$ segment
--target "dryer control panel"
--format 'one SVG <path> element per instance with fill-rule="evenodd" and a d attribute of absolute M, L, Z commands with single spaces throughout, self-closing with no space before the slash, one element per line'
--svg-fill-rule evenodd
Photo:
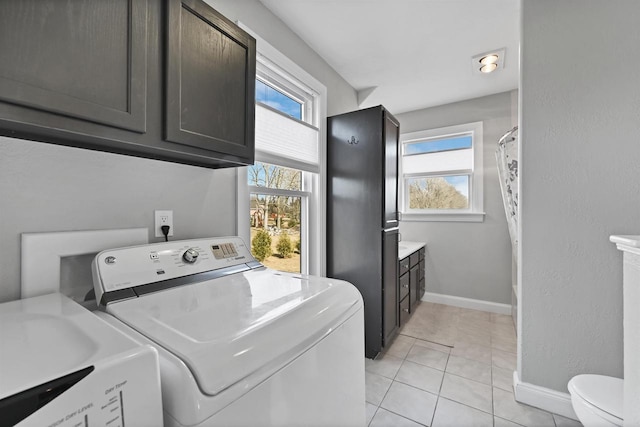
<path fill-rule="evenodd" d="M 196 275 L 203 273 L 211 275 L 238 272 L 263 267 L 251 254 L 249 249 L 239 236 L 222 237 L 166 242 L 123 248 L 111 249 L 100 252 L 95 258 L 92 264 L 94 287 L 99 305 L 107 305 L 102 296 L 106 293 L 119 291 L 117 299 L 134 297 L 151 289 L 158 290 L 158 286 L 150 287 L 146 285 L 162 283 L 168 287 L 176 286 L 189 281 Z"/>

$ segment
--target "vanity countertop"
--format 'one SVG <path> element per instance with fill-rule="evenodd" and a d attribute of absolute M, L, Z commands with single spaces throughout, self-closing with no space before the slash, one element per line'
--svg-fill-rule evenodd
<path fill-rule="evenodd" d="M 424 242 L 400 241 L 398 248 L 398 259 L 400 260 L 410 255 L 421 248 L 426 246 L 426 243 Z"/>

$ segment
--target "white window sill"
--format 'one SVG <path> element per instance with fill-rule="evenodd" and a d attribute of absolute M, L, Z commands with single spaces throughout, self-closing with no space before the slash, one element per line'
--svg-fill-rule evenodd
<path fill-rule="evenodd" d="M 456 213 L 446 212 L 440 213 L 401 213 L 401 221 L 406 222 L 483 222 L 485 214 L 484 212 L 460 212 Z"/>

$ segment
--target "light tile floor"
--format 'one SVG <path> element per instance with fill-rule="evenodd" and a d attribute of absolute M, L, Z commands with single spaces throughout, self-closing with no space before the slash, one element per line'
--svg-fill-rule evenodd
<path fill-rule="evenodd" d="M 516 366 L 516 338 L 514 326 L 510 316 L 422 302 L 407 324 L 403 327 L 390 348 L 375 360 L 365 359 L 366 375 L 367 424 L 371 427 L 407 426 L 460 427 L 515 427 L 520 426 L 543 427 L 578 427 L 580 423 L 515 401 L 512 386 L 512 376 Z"/>

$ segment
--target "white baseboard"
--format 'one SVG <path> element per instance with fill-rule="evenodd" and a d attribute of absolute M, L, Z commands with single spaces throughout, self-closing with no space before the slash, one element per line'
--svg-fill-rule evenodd
<path fill-rule="evenodd" d="M 569 394 L 560 392 L 554 390 L 520 381 L 517 371 L 513 372 L 513 381 L 516 401 L 548 411 L 571 419 L 578 420 L 571 403 L 571 398 Z"/>
<path fill-rule="evenodd" d="M 458 307 L 471 309 L 501 314 L 511 315 L 512 306 L 509 304 L 504 304 L 481 300 L 478 300 L 455 296 L 426 292 L 421 300 L 423 301 L 454 306 Z"/>

